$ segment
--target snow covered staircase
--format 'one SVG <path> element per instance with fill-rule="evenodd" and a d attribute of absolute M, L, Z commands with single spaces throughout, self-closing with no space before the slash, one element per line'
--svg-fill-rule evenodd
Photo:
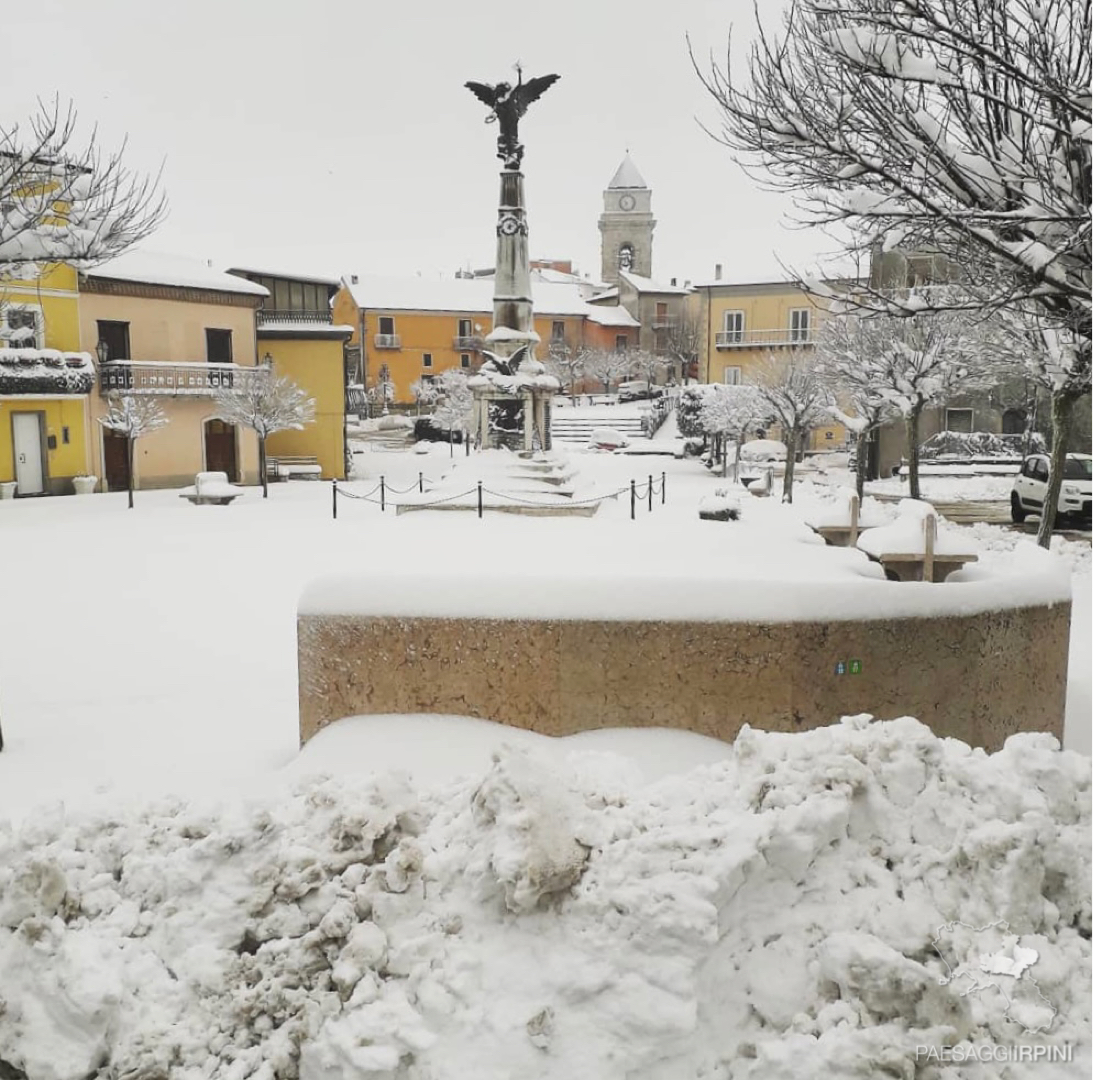
<path fill-rule="evenodd" d="M 551 419 L 551 435 L 553 444 L 578 445 L 585 446 L 595 429 L 609 428 L 618 431 L 633 441 L 645 438 L 641 417 L 634 415 L 610 415 L 610 410 L 595 410 L 595 416 L 586 416 L 583 410 L 554 410 Z"/>

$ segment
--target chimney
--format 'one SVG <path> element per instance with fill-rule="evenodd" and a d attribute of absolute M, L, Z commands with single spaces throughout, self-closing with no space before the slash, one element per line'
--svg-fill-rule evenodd
<path fill-rule="evenodd" d="M 352 274 L 350 278 L 350 283 L 354 285 L 359 284 L 359 276 L 356 274 Z"/>
<path fill-rule="evenodd" d="M 673 276 L 670 280 L 671 287 L 672 285 L 674 288 L 677 284 L 677 279 Z"/>
<path fill-rule="evenodd" d="M 716 282 L 722 280 L 722 271 L 723 269 L 722 264 L 718 263 L 719 264 L 715 264 L 715 272 L 714 276 Z"/>
<path fill-rule="evenodd" d="M 691 282 L 689 279 L 684 281 L 684 288 L 688 288 L 688 290 L 691 286 Z"/>

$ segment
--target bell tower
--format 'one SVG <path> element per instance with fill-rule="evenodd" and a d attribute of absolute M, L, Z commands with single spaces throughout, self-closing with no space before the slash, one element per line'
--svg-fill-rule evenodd
<path fill-rule="evenodd" d="M 618 284 L 620 268 L 645 277 L 652 277 L 652 235 L 656 223 L 651 211 L 651 191 L 627 153 L 604 192 L 604 208 L 599 220 L 601 235 L 601 280 L 608 283 Z"/>

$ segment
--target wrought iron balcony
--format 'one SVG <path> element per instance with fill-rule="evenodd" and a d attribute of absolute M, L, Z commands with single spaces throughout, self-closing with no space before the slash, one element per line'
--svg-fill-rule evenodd
<path fill-rule="evenodd" d="M 378 349 L 401 349 L 401 340 L 399 335 L 395 334 L 376 334 L 374 337 L 374 346 Z"/>
<path fill-rule="evenodd" d="M 665 330 L 677 328 L 679 322 L 678 316 L 657 314 L 653 318 L 651 324 L 652 329 L 657 330 Z"/>
<path fill-rule="evenodd" d="M 475 335 L 458 335 L 453 338 L 453 349 L 457 351 L 480 351 L 484 345 L 484 340 L 481 336 Z"/>
<path fill-rule="evenodd" d="M 268 323 L 295 323 L 328 325 L 332 324 L 332 314 L 328 312 L 287 309 L 259 309 L 257 313 L 258 327 Z"/>
<path fill-rule="evenodd" d="M 720 331 L 716 333 L 716 349 L 747 348 L 771 348 L 807 346 L 813 344 L 811 328 L 795 329 L 741 330 Z"/>
<path fill-rule="evenodd" d="M 123 360 L 105 362 L 99 369 L 100 393 L 105 395 L 114 393 L 174 396 L 210 396 L 216 392 L 234 387 L 236 377 L 242 373 L 263 374 L 267 369 L 232 364 L 212 363 L 147 362 Z"/>

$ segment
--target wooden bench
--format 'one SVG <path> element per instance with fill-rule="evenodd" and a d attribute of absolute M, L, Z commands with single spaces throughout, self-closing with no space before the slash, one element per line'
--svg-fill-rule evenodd
<path fill-rule="evenodd" d="M 322 471 L 316 456 L 306 455 L 298 456 L 282 456 L 266 458 L 267 477 L 277 480 L 301 479 L 308 480 L 321 480 Z"/>
<path fill-rule="evenodd" d="M 194 487 L 180 491 L 180 496 L 197 505 L 228 505 L 236 498 L 243 494 L 243 490 L 230 484 L 226 472 L 213 471 L 196 474 Z"/>
<path fill-rule="evenodd" d="M 937 527 L 937 518 L 933 512 L 923 518 L 924 550 L 919 553 L 893 553 L 883 552 L 876 554 L 866 551 L 870 558 L 880 563 L 887 577 L 894 581 L 944 582 L 949 574 L 963 568 L 967 563 L 976 562 L 979 556 L 971 553 L 955 553 L 935 554 Z"/>
<path fill-rule="evenodd" d="M 856 546 L 858 537 L 862 531 L 876 526 L 873 522 L 863 523 L 860 517 L 860 502 L 856 492 L 849 498 L 849 520 L 847 524 L 838 523 L 834 524 L 809 524 L 813 531 L 820 535 L 829 546 Z"/>

